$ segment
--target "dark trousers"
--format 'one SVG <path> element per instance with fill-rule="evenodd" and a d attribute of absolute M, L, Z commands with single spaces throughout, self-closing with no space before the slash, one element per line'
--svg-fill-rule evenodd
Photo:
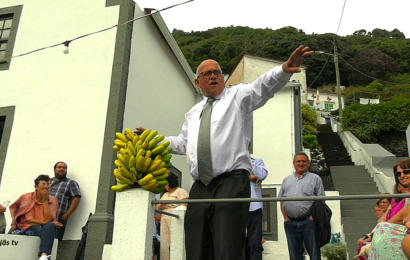
<path fill-rule="evenodd" d="M 263 213 L 262 209 L 258 209 L 254 211 L 249 211 L 248 217 L 247 228 L 247 235 L 249 258 L 251 260 L 262 260 L 262 253 L 264 249 L 261 243 L 262 241 L 262 223 Z"/>
<path fill-rule="evenodd" d="M 39 252 L 39 256 L 43 253 L 47 253 L 47 255 L 50 255 L 51 253 L 54 241 L 56 227 L 54 223 L 53 222 L 49 222 L 41 226 L 37 225 L 33 225 L 27 228 L 26 230 L 33 231 L 33 235 L 36 236 L 40 236 L 41 239 Z"/>
<path fill-rule="evenodd" d="M 190 203 L 187 208 L 184 225 L 185 225 L 185 234 L 186 260 L 241 260 L 245 241 L 245 232 L 249 207 L 249 202 L 239 202 L 237 203 Z M 231 198 L 250 198 L 250 185 L 248 176 L 245 171 L 243 174 L 232 174 L 226 173 L 215 178 L 206 186 L 199 181 L 194 182 L 189 195 L 189 199 L 208 199 Z"/>
<path fill-rule="evenodd" d="M 319 245 L 317 241 L 317 228 L 313 220 L 308 219 L 300 222 L 292 221 L 284 222 L 284 226 L 288 244 L 288 248 L 290 256 L 290 260 L 302 260 L 304 259 L 303 255 L 304 251 L 303 244 L 304 244 L 311 260 L 321 260 L 321 255 Z"/>
<path fill-rule="evenodd" d="M 155 238 L 153 238 L 153 247 L 154 255 L 156 255 L 158 260 L 160 260 L 160 242 Z"/>
<path fill-rule="evenodd" d="M 57 238 L 59 242 L 59 246 L 62 240 L 64 235 L 67 222 L 60 219 L 57 221 L 64 225 L 62 227 L 57 229 L 56 232 L 56 238 Z"/>

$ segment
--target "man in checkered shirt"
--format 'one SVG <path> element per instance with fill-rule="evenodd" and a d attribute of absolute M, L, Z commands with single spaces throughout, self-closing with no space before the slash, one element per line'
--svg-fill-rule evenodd
<path fill-rule="evenodd" d="M 66 177 L 67 173 L 67 164 L 64 162 L 57 162 L 54 166 L 55 177 L 51 179 L 50 195 L 51 195 L 57 198 L 59 209 L 58 218 L 59 216 L 58 222 L 62 223 L 64 227 L 57 229 L 57 237 L 60 243 L 63 238 L 67 221 L 70 216 L 76 209 L 80 202 L 81 194 L 79 186 L 77 182 Z"/>

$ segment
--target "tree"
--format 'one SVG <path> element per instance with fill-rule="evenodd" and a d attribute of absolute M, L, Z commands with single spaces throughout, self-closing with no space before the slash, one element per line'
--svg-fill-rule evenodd
<path fill-rule="evenodd" d="M 370 83 L 375 80 L 371 78 L 381 79 L 386 79 L 391 74 L 396 76 L 398 69 L 398 64 L 393 58 L 388 55 L 383 53 L 379 50 L 375 49 L 365 49 L 365 50 L 358 52 L 355 57 L 349 60 L 349 64 L 355 68 L 350 68 L 351 73 L 350 78 L 350 83 L 358 85 L 366 85 Z M 367 75 L 365 76 L 357 71 L 358 70 Z M 372 78 L 367 77 L 368 76 L 372 77 Z"/>
<path fill-rule="evenodd" d="M 390 32 L 386 30 L 377 28 L 375 28 L 371 33 L 370 35 L 373 37 L 388 38 L 390 38 Z"/>
<path fill-rule="evenodd" d="M 366 36 L 367 33 L 366 30 L 362 29 L 357 31 L 356 31 L 352 34 L 355 36 Z"/>
<path fill-rule="evenodd" d="M 402 32 L 395 28 L 395 29 L 391 31 L 391 38 L 400 39 L 405 39 L 405 36 L 403 32 L 402 34 Z"/>

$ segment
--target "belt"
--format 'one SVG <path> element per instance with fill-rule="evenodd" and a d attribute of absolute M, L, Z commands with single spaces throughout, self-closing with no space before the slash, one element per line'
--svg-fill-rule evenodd
<path fill-rule="evenodd" d="M 217 176 L 216 178 L 222 178 L 233 175 L 243 175 L 250 176 L 249 172 L 245 170 L 241 169 L 239 170 L 234 170 L 229 172 L 225 172 Z"/>
<path fill-rule="evenodd" d="M 289 217 L 290 220 L 295 222 L 299 222 L 304 221 L 310 218 L 308 217 L 310 216 L 304 216 L 306 217 L 293 218 Z"/>
<path fill-rule="evenodd" d="M 216 179 L 221 179 L 229 176 L 236 175 L 244 175 L 248 177 L 250 176 L 250 173 L 246 170 L 241 169 L 239 170 L 234 170 L 229 172 L 225 172 L 213 178 L 213 180 Z M 200 181 L 198 178 L 196 181 Z"/>

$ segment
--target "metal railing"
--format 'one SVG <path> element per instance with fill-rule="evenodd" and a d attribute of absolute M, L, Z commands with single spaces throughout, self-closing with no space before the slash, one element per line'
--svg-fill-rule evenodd
<path fill-rule="evenodd" d="M 330 196 L 324 196 L 302 197 L 281 197 L 259 198 L 238 198 L 216 199 L 196 199 L 174 200 L 152 200 L 151 204 L 178 204 L 201 203 L 224 203 L 247 202 L 269 202 L 292 201 L 311 201 L 322 200 L 326 201 L 331 200 L 351 200 L 364 199 L 397 198 L 410 198 L 410 193 L 406 193 L 404 194 L 380 194 L 358 195 Z"/>

